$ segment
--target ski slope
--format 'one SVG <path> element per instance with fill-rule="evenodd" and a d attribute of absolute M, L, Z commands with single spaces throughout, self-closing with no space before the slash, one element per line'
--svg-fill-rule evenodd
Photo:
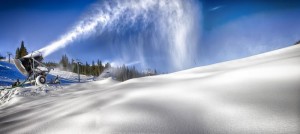
<path fill-rule="evenodd" d="M 7 63 L 9 62 L 0 61 L 0 88 L 1 90 L 1 86 L 8 86 L 10 85 L 18 79 L 22 80 L 25 79 L 25 76 L 22 75 L 13 64 Z"/>
<path fill-rule="evenodd" d="M 63 86 L 68 85 L 74 83 L 78 83 L 78 74 L 66 71 L 64 71 L 58 68 L 52 69 L 48 75 L 47 76 L 47 81 L 48 83 L 55 80 L 55 77 L 58 76 L 61 84 L 57 85 L 58 84 L 48 84 L 47 86 L 43 87 L 36 87 L 29 84 L 24 85 L 21 89 L 21 87 L 13 89 L 11 89 L 13 83 L 18 79 L 22 82 L 27 78 L 19 72 L 17 68 L 13 64 L 6 62 L 0 62 L 0 105 L 1 105 L 8 102 L 9 101 L 17 95 L 26 96 L 35 96 L 40 95 L 44 96 L 46 95 L 55 93 L 55 91 L 63 88 Z M 80 75 L 80 82 L 87 82 L 95 80 L 92 76 Z M 102 78 L 97 78 L 100 79 Z"/>
<path fill-rule="evenodd" d="M 70 85 L 44 95 L 29 96 L 19 95 L 15 95 L 12 100 L 4 104 L 0 108 L 0 133 L 70 133 L 74 134 L 87 133 L 103 134 L 116 133 L 159 133 L 182 134 L 188 133 L 211 134 L 299 134 L 300 132 L 300 46 L 298 45 L 247 58 L 201 67 L 191 69 L 170 74 L 134 79 L 119 83 L 110 78 L 98 81 Z"/>
<path fill-rule="evenodd" d="M 25 76 L 21 74 L 15 66 L 16 65 L 7 62 L 1 61 L 0 62 L 0 89 L 7 87 L 11 87 L 11 86 L 18 78 L 20 81 L 24 81 L 26 78 Z M 48 82 L 55 79 L 56 76 L 58 75 L 62 83 L 66 84 L 67 83 L 77 83 L 78 81 L 78 75 L 75 73 L 64 71 L 58 68 L 53 69 L 55 70 L 51 70 L 49 75 L 47 75 L 47 78 Z M 81 82 L 86 82 L 94 80 L 92 76 L 80 75 Z"/>
<path fill-rule="evenodd" d="M 60 80 L 64 83 L 77 83 L 78 81 L 78 74 L 71 72 L 65 71 L 58 68 L 54 68 L 56 69 L 50 71 L 50 75 L 48 75 L 52 78 L 50 78 L 49 79 L 53 78 L 51 79 L 53 79 L 57 76 L 59 76 Z M 92 81 L 93 79 L 93 77 L 92 76 L 80 75 L 80 82 L 85 82 Z"/>

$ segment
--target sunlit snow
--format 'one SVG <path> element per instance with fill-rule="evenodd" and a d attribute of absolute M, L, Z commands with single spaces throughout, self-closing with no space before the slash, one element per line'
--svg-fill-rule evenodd
<path fill-rule="evenodd" d="M 102 80 L 66 86 L 49 91 L 47 94 L 25 95 L 16 94 L 12 99 L 0 107 L 0 133 L 98 133 L 170 133 L 175 134 L 198 133 L 243 134 L 247 133 L 252 134 L 293 134 L 300 133 L 300 67 L 300 45 L 287 48 L 243 59 L 216 64 L 208 66 L 195 68 L 170 74 L 134 79 L 121 83 L 109 78 Z M 18 88 L 20 94 L 24 90 L 33 89 L 37 87 Z"/>

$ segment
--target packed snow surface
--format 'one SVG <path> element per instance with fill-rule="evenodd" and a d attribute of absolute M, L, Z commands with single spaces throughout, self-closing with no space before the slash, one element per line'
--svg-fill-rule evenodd
<path fill-rule="evenodd" d="M 189 133 L 210 134 L 300 134 L 300 45 L 287 48 L 247 58 L 183 71 L 170 74 L 129 80 L 121 83 L 110 78 L 97 81 L 78 84 L 71 84 L 45 94 L 27 95 L 17 94 L 9 101 L 0 107 L 0 133 L 70 133 L 74 134 L 81 133 L 158 133 L 181 134 Z M 20 90 L 37 90 L 32 87 L 17 89 Z"/>

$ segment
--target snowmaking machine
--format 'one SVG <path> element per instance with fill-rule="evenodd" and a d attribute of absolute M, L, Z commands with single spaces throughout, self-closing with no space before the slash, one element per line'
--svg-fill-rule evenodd
<path fill-rule="evenodd" d="M 24 84 L 29 83 L 41 86 L 46 84 L 47 80 L 46 79 L 47 74 L 49 74 L 49 73 L 52 68 L 47 67 L 46 65 L 42 63 L 43 59 L 43 57 L 41 53 L 37 52 L 33 52 L 33 53 L 27 55 L 19 59 L 15 59 L 13 60 L 17 69 L 24 75 L 28 77 L 27 78 L 23 83 Z"/>

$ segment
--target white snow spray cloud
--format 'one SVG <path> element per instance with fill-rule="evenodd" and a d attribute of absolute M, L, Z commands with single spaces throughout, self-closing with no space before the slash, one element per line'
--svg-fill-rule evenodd
<path fill-rule="evenodd" d="M 43 56 L 47 56 L 54 52 L 71 44 L 79 38 L 88 37 L 93 34 L 101 34 L 105 31 L 115 31 L 122 30 L 122 27 L 126 26 L 130 27 L 137 23 L 144 23 L 142 25 L 153 24 L 155 28 L 152 33 L 158 39 L 154 39 L 152 44 L 157 50 L 162 49 L 164 50 L 165 56 L 169 61 L 173 70 L 178 70 L 191 67 L 195 60 L 196 56 L 197 44 L 199 43 L 200 23 L 201 16 L 199 3 L 193 0 L 121 0 L 111 1 L 107 0 L 95 4 L 92 8 L 89 13 L 84 16 L 72 29 L 57 40 L 37 51 L 43 53 Z M 139 60 L 144 65 L 146 65 L 145 56 L 141 46 L 137 46 Z"/>

